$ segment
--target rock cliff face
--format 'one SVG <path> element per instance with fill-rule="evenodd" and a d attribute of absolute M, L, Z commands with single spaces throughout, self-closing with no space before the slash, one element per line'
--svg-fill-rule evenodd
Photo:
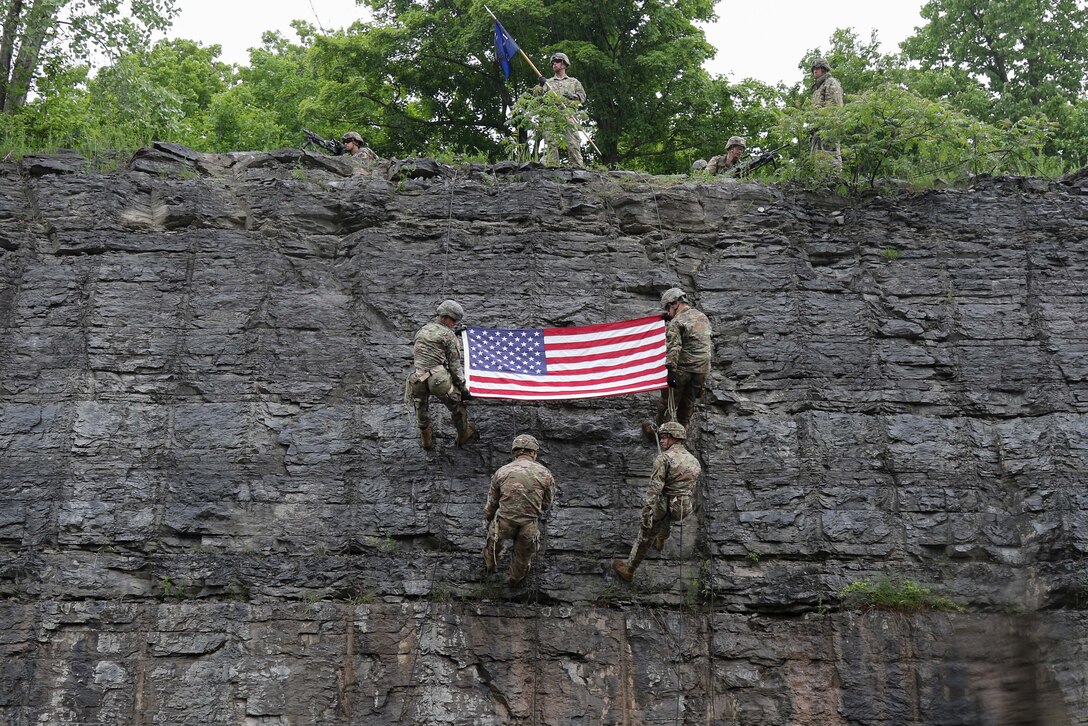
<path fill-rule="evenodd" d="M 451 169 L 428 160 L 360 165 L 293 151 L 212 157 L 161 144 L 119 164 L 61 153 L 0 167 L 0 724 L 467 724 L 1088 724 L 1088 182 L 981 179 L 973 188 L 854 200 L 752 184 L 519 168 L 513 165 Z M 653 314 L 661 291 L 680 284 L 715 324 L 715 366 L 691 446 L 705 465 L 697 512 L 626 586 L 611 575 L 610 560 L 628 551 L 653 453 L 638 430 L 655 405 L 653 395 L 564 404 L 472 403 L 483 438 L 459 450 L 440 405 L 436 451 L 424 453 L 402 398 L 412 335 L 444 296 L 460 300 L 472 325 L 561 327 Z M 481 573 L 482 513 L 490 472 L 505 462 L 513 435 L 533 432 L 561 488 L 528 586 L 515 591 Z M 844 585 L 882 576 L 912 580 L 954 600 L 965 612 L 861 610 L 839 600 Z"/>

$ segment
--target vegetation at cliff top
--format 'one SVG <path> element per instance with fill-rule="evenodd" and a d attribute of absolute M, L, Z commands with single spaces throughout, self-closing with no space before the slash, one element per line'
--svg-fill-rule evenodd
<path fill-rule="evenodd" d="M 893 54 L 882 54 L 876 41 L 844 28 L 798 60 L 798 83 L 773 87 L 748 78 L 739 82 L 706 73 L 703 63 L 715 53 L 697 24 L 713 18 L 712 0 L 656 0 L 636 6 L 610 0 L 588 5 L 560 0 L 499 1 L 495 8 L 519 43 L 539 57 L 560 48 L 576 59 L 572 71 L 588 89 L 585 117 L 601 154 L 588 148 L 588 163 L 656 173 L 686 173 L 694 160 L 725 152 L 721 144 L 731 135 L 745 135 L 750 152 L 786 144 L 780 163 L 757 173 L 767 179 L 812 179 L 833 174 L 860 185 L 891 177 L 912 181 L 987 173 L 1059 174 L 1088 164 L 1088 10 L 1076 0 L 1055 0 L 1041 13 L 1035 0 L 929 0 L 921 10 L 926 23 Z M 520 60 L 507 82 L 494 59 L 490 17 L 472 0 L 361 0 L 374 19 L 327 33 L 296 20 L 294 40 L 268 32 L 243 67 L 219 62 L 220 49 L 181 38 L 148 43 L 150 32 L 169 27 L 175 0 L 134 0 L 127 15 L 105 0 L 34 3 L 0 0 L 0 155 L 68 147 L 90 152 L 141 147 L 156 139 L 177 142 L 201 151 L 260 150 L 299 146 L 303 127 L 332 137 L 355 128 L 382 157 L 429 156 L 496 161 L 526 155 L 528 135 L 516 122 L 519 99 L 537 80 Z M 826 56 L 845 90 L 846 106 L 816 111 L 808 101 L 808 67 L 816 55 Z M 843 145 L 843 170 L 829 169 L 808 154 L 808 134 L 815 128 Z M 94 71 L 83 60 L 92 46 L 110 57 L 109 64 Z"/>

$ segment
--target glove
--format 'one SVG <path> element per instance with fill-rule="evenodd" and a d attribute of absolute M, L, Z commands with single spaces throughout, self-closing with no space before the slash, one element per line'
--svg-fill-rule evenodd
<path fill-rule="evenodd" d="M 546 79 L 542 75 L 538 77 L 537 84 L 538 86 L 543 87 L 546 85 Z"/>
<path fill-rule="evenodd" d="M 666 313 L 662 313 L 661 316 L 663 320 L 667 323 L 671 321 L 672 317 Z"/>
<path fill-rule="evenodd" d="M 667 376 L 667 381 L 668 387 L 673 388 L 677 387 L 677 383 L 676 374 L 672 371 L 668 371 Z"/>
<path fill-rule="evenodd" d="M 461 393 L 462 401 L 470 401 L 474 398 L 467 387 L 462 389 L 461 388 Z"/>

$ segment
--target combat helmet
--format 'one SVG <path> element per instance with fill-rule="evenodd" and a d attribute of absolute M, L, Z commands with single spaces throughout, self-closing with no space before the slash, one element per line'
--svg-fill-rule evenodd
<path fill-rule="evenodd" d="M 569 58 L 565 53 L 559 52 L 554 52 L 550 57 L 550 61 L 559 60 L 563 61 L 569 69 L 571 64 Z"/>
<path fill-rule="evenodd" d="M 831 68 L 827 59 L 823 57 L 819 57 L 814 59 L 811 65 L 811 69 L 821 68 L 830 73 Z"/>
<path fill-rule="evenodd" d="M 734 146 L 739 146 L 743 149 L 746 148 L 746 143 L 744 138 L 739 136 L 733 136 L 728 139 L 726 146 L 727 150 Z"/>
<path fill-rule="evenodd" d="M 460 321 L 464 316 L 464 311 L 461 305 L 452 300 L 445 300 L 438 305 L 436 309 L 437 315 L 449 317 L 455 321 Z"/>
<path fill-rule="evenodd" d="M 673 303 L 678 301 L 687 302 L 686 293 L 681 288 L 676 287 L 666 290 L 661 297 L 661 303 L 662 307 L 666 308 Z"/>
<path fill-rule="evenodd" d="M 513 452 L 519 450 L 538 451 L 540 447 L 537 440 L 531 435 L 525 434 L 521 434 L 516 436 L 512 443 L 511 450 Z"/>
<path fill-rule="evenodd" d="M 682 440 L 686 438 L 686 431 L 683 425 L 674 421 L 670 421 L 663 424 L 658 427 L 658 435 L 667 435 L 673 438 Z"/>
<path fill-rule="evenodd" d="M 350 141 L 358 143 L 361 147 L 365 143 L 363 137 L 358 132 L 350 131 L 343 134 L 341 138 L 341 142 L 346 144 Z"/>

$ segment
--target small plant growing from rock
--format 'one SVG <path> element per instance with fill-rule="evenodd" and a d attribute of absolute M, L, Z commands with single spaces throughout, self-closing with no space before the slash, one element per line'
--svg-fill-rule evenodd
<path fill-rule="evenodd" d="M 160 592 L 163 599 L 171 599 L 179 595 L 179 589 L 170 576 L 164 576 L 160 578 L 159 585 Z"/>
<path fill-rule="evenodd" d="M 897 248 L 891 247 L 887 247 L 882 250 L 881 254 L 886 260 L 893 261 L 900 259 L 902 253 Z"/>
<path fill-rule="evenodd" d="M 963 612 L 964 608 L 948 598 L 933 593 L 931 589 L 923 586 L 909 579 L 899 579 L 882 576 L 876 579 L 866 578 L 853 582 L 841 589 L 839 595 L 845 607 L 869 609 L 874 608 L 904 611 L 934 610 Z"/>
<path fill-rule="evenodd" d="M 373 589 L 368 589 L 358 593 L 351 598 L 351 603 L 356 606 L 373 604 L 376 600 L 377 592 Z"/>

